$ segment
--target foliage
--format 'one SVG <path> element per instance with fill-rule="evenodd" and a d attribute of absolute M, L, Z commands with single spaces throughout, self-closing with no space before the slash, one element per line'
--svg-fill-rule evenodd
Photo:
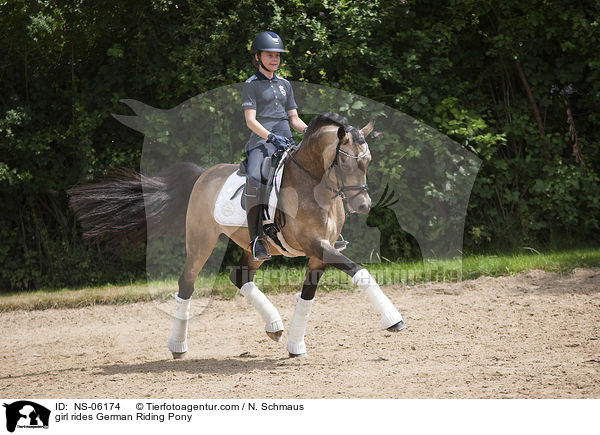
<path fill-rule="evenodd" d="M 74 218 L 67 206 L 66 189 L 119 166 L 139 168 L 143 135 L 117 122 L 110 113 L 124 113 L 121 98 L 135 99 L 167 110 L 194 96 L 226 84 L 239 83 L 252 73 L 247 52 L 253 35 L 267 27 L 280 33 L 289 49 L 281 73 L 290 79 L 336 87 L 378 101 L 427 123 L 482 158 L 482 166 L 472 191 L 465 235 L 465 250 L 480 251 L 501 246 L 550 243 L 564 237 L 599 242 L 600 192 L 598 174 L 600 166 L 600 60 L 600 6 L 593 0 L 556 5 L 548 0 L 494 2 L 490 0 L 452 0 L 442 3 L 426 0 L 379 1 L 271 0 L 260 2 L 151 0 L 75 2 L 63 0 L 11 0 L 0 3 L 0 50 L 4 60 L 0 68 L 0 199 L 3 205 L 0 217 L 0 290 L 86 284 L 143 278 L 146 261 L 143 247 L 114 250 L 100 244 L 83 241 Z M 414 242 L 383 217 L 379 222 L 389 236 L 388 256 L 414 255 Z M 389 177 L 401 177 L 383 156 L 376 156 Z"/>

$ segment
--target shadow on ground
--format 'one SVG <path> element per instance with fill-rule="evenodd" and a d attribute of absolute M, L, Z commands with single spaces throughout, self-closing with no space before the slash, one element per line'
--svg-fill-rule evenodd
<path fill-rule="evenodd" d="M 247 357 L 245 359 L 237 358 L 217 359 L 213 358 L 205 359 L 167 360 L 162 360 L 136 364 L 115 364 L 97 367 L 102 371 L 95 373 L 100 375 L 132 374 L 139 373 L 143 374 L 152 373 L 177 372 L 186 372 L 192 374 L 218 374 L 229 375 L 247 373 L 256 370 L 272 370 L 281 363 L 279 359 L 251 359 Z"/>

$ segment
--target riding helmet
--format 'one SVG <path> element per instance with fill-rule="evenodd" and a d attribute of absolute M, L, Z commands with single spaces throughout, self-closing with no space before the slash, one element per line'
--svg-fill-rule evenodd
<path fill-rule="evenodd" d="M 264 31 L 257 34 L 254 39 L 251 46 L 250 53 L 252 54 L 256 53 L 260 51 L 281 52 L 288 52 L 284 48 L 283 43 L 281 39 L 276 33 L 269 31 Z"/>

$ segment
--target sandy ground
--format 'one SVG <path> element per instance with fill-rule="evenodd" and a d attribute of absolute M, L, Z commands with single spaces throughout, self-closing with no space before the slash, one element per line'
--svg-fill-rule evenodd
<path fill-rule="evenodd" d="M 364 296 L 355 291 L 318 292 L 307 330 L 308 358 L 289 359 L 285 347 L 286 334 L 280 344 L 267 339 L 259 315 L 239 296 L 232 300 L 194 299 L 196 316 L 190 322 L 188 359 L 173 360 L 165 345 L 170 334 L 172 301 L 38 311 L 17 311 L 0 314 L 0 398 L 447 398 L 600 398 L 600 270 L 579 269 L 566 276 L 535 271 L 511 277 L 484 278 L 458 283 L 436 283 L 387 287 L 383 289 L 404 315 L 408 328 L 398 334 L 378 330 L 378 319 Z M 271 295 L 287 326 L 294 309 L 294 294 Z"/>

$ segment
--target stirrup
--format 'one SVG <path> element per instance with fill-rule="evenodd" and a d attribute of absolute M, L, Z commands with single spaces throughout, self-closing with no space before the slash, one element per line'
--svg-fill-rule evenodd
<path fill-rule="evenodd" d="M 260 237 L 256 237 L 251 243 L 251 253 L 254 260 L 258 261 L 262 261 L 271 259 L 271 256 L 269 248 L 267 243 L 265 243 L 264 239 Z M 263 247 L 265 251 L 265 254 L 260 256 L 260 257 L 256 255 L 256 249 L 257 243 L 260 243 Z"/>
<path fill-rule="evenodd" d="M 339 251 L 341 251 L 345 249 L 349 243 L 349 242 L 344 239 L 341 233 L 340 234 L 338 240 L 337 239 L 334 243 L 334 248 Z"/>

